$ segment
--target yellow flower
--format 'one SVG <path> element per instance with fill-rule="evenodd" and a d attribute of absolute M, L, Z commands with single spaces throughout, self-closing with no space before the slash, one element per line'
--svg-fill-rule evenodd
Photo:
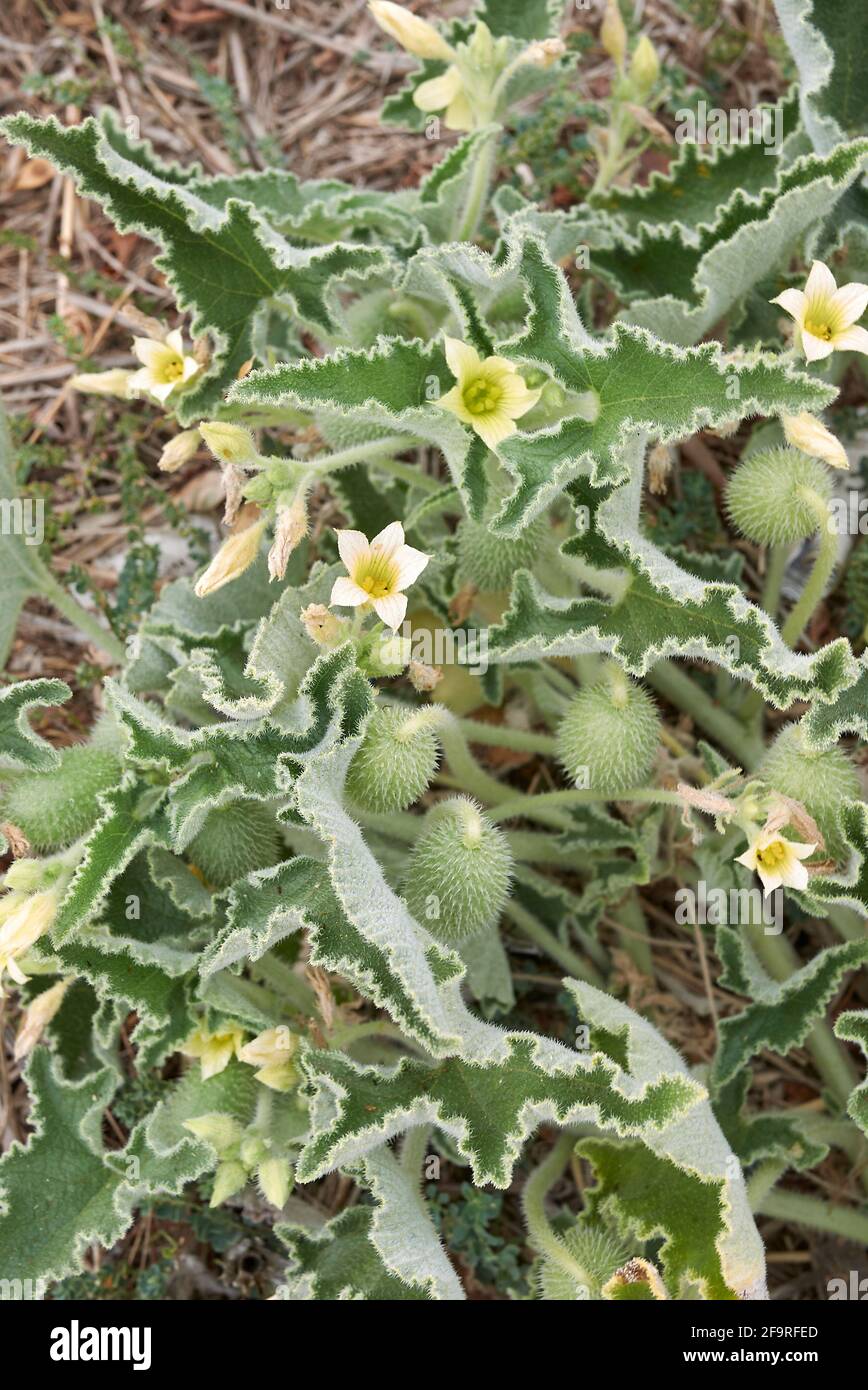
<path fill-rule="evenodd" d="M 845 450 L 837 438 L 824 426 L 820 420 L 808 412 L 802 412 L 795 416 L 783 415 L 782 422 L 785 436 L 789 444 L 812 457 L 820 459 L 835 468 L 849 468 L 849 460 Z"/>
<path fill-rule="evenodd" d="M 217 1033 L 210 1033 L 201 1026 L 194 1031 L 180 1049 L 184 1056 L 200 1059 L 202 1079 L 207 1079 L 222 1072 L 229 1063 L 233 1055 L 240 1055 L 244 1034 L 241 1028 L 233 1025 Z"/>
<path fill-rule="evenodd" d="M 453 64 L 448 67 L 444 73 L 419 85 L 413 96 L 414 106 L 426 113 L 445 110 L 444 123 L 447 129 L 457 131 L 472 131 L 476 124 L 472 108 L 459 68 Z"/>
<path fill-rule="evenodd" d="M 383 0 L 369 0 L 369 8 L 373 17 L 379 26 L 408 52 L 423 59 L 438 59 L 449 61 L 454 55 L 454 51 L 438 31 L 432 25 L 416 16 L 402 6 Z"/>
<path fill-rule="evenodd" d="M 187 381 L 201 369 L 195 358 L 185 355 L 181 330 L 175 330 L 167 334 L 165 341 L 147 338 L 133 338 L 133 353 L 144 366 L 131 377 L 130 385 L 133 389 L 146 392 L 162 402 L 180 385 Z"/>
<path fill-rule="evenodd" d="M 108 371 L 87 373 L 73 375 L 69 380 L 69 386 L 80 392 L 129 399 L 131 395 L 131 383 L 134 373 L 121 369 L 113 369 Z"/>
<path fill-rule="evenodd" d="M 868 285 L 852 282 L 838 288 L 833 274 L 823 262 L 814 260 L 803 292 L 793 288 L 784 291 L 770 302 L 781 306 L 796 322 L 802 350 L 808 362 L 824 359 L 834 351 L 855 351 L 868 354 L 868 330 L 854 326 L 868 306 Z"/>
<path fill-rule="evenodd" d="M 369 604 L 383 623 L 397 631 L 406 615 L 407 600 L 403 590 L 415 581 L 427 565 L 429 556 L 405 544 L 403 526 L 394 521 L 369 542 L 362 532 L 350 530 L 336 531 L 340 557 L 347 569 L 349 577 L 336 579 L 331 593 L 330 606 L 358 607 Z"/>
<path fill-rule="evenodd" d="M 267 1029 L 245 1045 L 238 1054 L 241 1061 L 258 1068 L 255 1074 L 257 1080 L 274 1090 L 284 1092 L 295 1086 L 299 1078 L 292 1060 L 298 1045 L 298 1039 L 284 1025 Z"/>
<path fill-rule="evenodd" d="M 438 401 L 437 405 L 450 411 L 472 427 L 490 449 L 495 449 L 498 444 L 517 430 L 514 422 L 532 408 L 540 398 L 541 390 L 530 390 L 513 363 L 497 355 L 481 359 L 473 347 L 447 336 L 444 340 L 447 362 L 458 384 Z"/>
<path fill-rule="evenodd" d="M 18 958 L 24 955 L 50 927 L 56 915 L 58 903 L 57 894 L 51 890 L 24 896 L 23 901 L 16 895 L 12 901 L 12 911 L 2 919 L 0 930 L 0 986 L 5 971 L 18 983 L 24 983 L 27 977 L 17 964 Z"/>
<path fill-rule="evenodd" d="M 169 441 L 163 448 L 158 464 L 159 471 L 172 472 L 177 470 L 192 458 L 196 452 L 200 442 L 201 436 L 199 430 L 194 428 L 180 432 Z"/>
<path fill-rule="evenodd" d="M 59 1010 L 66 990 L 72 982 L 72 978 L 61 980 L 47 990 L 40 993 L 26 1009 L 14 1043 L 14 1059 L 21 1062 L 31 1052 L 38 1042 L 45 1028 Z"/>
<path fill-rule="evenodd" d="M 210 450 L 220 462 L 242 467 L 254 464 L 259 458 L 252 436 L 248 430 L 240 426 L 224 422 L 205 422 L 200 425 L 201 434 Z"/>
<path fill-rule="evenodd" d="M 756 836 L 742 855 L 736 857 L 736 862 L 757 873 L 762 880 L 765 897 L 783 884 L 801 891 L 807 887 L 810 875 L 802 862 L 817 849 L 817 844 L 805 844 L 784 839 L 777 830 L 764 828 Z"/>
<path fill-rule="evenodd" d="M 196 583 L 194 591 L 197 597 L 205 597 L 237 578 L 257 559 L 261 539 L 266 523 L 264 518 L 228 538 L 221 546 L 207 568 Z"/>

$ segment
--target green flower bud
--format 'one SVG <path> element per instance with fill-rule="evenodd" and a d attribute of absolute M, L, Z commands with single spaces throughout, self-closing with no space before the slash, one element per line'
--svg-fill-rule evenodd
<path fill-rule="evenodd" d="M 273 813 L 264 803 L 243 799 L 211 811 L 187 851 L 189 858 L 211 885 L 222 888 L 253 871 L 273 866 L 283 859 L 283 846 Z"/>
<path fill-rule="evenodd" d="M 791 723 L 781 730 L 757 769 L 757 775 L 773 789 L 803 805 L 816 822 L 825 840 L 827 854 L 838 859 L 845 859 L 848 853 L 846 841 L 839 826 L 839 811 L 843 801 L 863 799 L 860 779 L 856 768 L 843 751 L 836 747 L 817 752 L 805 747 L 804 732 L 800 723 Z"/>
<path fill-rule="evenodd" d="M 512 863 L 511 854 L 503 832 L 490 823 L 470 799 L 459 796 L 440 803 L 428 814 L 426 827 L 414 846 L 402 893 L 412 914 L 437 938 L 448 944 L 473 935 L 496 922 L 508 897 Z"/>
<path fill-rule="evenodd" d="M 476 522 L 464 517 L 457 528 L 456 537 L 457 558 L 456 581 L 459 587 L 469 583 L 480 590 L 496 592 L 510 589 L 515 572 L 519 569 L 532 567 L 548 537 L 548 526 L 543 518 L 535 519 L 520 536 L 512 540 L 494 535 L 486 522 Z"/>
<path fill-rule="evenodd" d="M 237 1161 L 220 1162 L 216 1170 L 214 1186 L 209 1206 L 214 1209 L 242 1189 L 247 1181 L 247 1174 L 243 1165 Z"/>
<path fill-rule="evenodd" d="M 192 1118 L 184 1122 L 184 1127 L 197 1137 L 210 1144 L 219 1154 L 223 1154 L 236 1147 L 241 1139 L 242 1131 L 239 1122 L 228 1114 L 216 1112 Z"/>
<path fill-rule="evenodd" d="M 268 1158 L 268 1145 L 261 1135 L 254 1133 L 248 1133 L 241 1142 L 240 1151 L 240 1158 L 245 1167 L 249 1171 Z"/>
<path fill-rule="evenodd" d="M 292 1168 L 286 1159 L 271 1156 L 260 1163 L 257 1173 L 257 1181 L 263 1195 L 277 1210 L 283 1209 L 292 1188 Z"/>
<path fill-rule="evenodd" d="M 628 679 L 620 669 L 613 666 L 602 680 L 582 690 L 574 697 L 557 731 L 559 757 L 568 774 L 578 786 L 612 797 L 643 782 L 650 773 L 659 741 L 660 719 L 655 703 L 645 690 Z"/>
<path fill-rule="evenodd" d="M 273 497 L 273 486 L 264 473 L 258 473 L 251 478 L 243 485 L 242 494 L 246 500 L 255 502 L 263 507 L 271 504 Z"/>
<path fill-rule="evenodd" d="M 742 461 L 731 476 L 727 489 L 726 506 L 732 522 L 743 535 L 758 545 L 790 543 L 802 540 L 815 533 L 822 522 L 822 516 L 818 508 L 825 508 L 832 496 L 832 486 L 828 472 L 823 463 L 791 448 L 760 450 Z"/>
<path fill-rule="evenodd" d="M 2 817 L 21 830 L 33 849 L 41 853 L 65 847 L 91 829 L 99 817 L 98 795 L 116 785 L 120 776 L 120 762 L 114 753 L 87 745 L 73 745 L 60 751 L 60 765 L 48 771 L 13 774 L 2 802 Z"/>
<path fill-rule="evenodd" d="M 431 725 L 428 710 L 408 714 L 394 707 L 374 710 L 362 743 L 349 768 L 346 786 L 349 797 L 364 809 L 380 813 L 404 810 L 415 802 L 427 788 L 436 770 L 439 751 L 437 739 Z"/>
<path fill-rule="evenodd" d="M 634 88 L 635 96 L 640 102 L 646 100 L 655 86 L 660 74 L 660 63 L 656 50 L 647 35 L 642 35 L 633 53 L 629 71 L 629 76 Z"/>

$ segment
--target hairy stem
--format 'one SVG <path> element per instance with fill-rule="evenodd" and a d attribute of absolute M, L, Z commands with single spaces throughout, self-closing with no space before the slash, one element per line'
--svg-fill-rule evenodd
<path fill-rule="evenodd" d="M 783 640 L 792 647 L 798 643 L 817 605 L 821 601 L 836 563 L 838 546 L 836 533 L 829 525 L 829 513 L 826 501 L 816 493 L 808 492 L 806 499 L 817 517 L 818 550 L 812 570 L 801 596 L 784 624 L 781 633 Z"/>
<path fill-rule="evenodd" d="M 589 1274 L 570 1253 L 550 1224 L 545 1212 L 545 1196 L 562 1174 L 570 1158 L 575 1142 L 573 1135 L 566 1133 L 561 1135 L 549 1154 L 528 1176 L 522 1196 L 522 1203 L 525 1221 L 531 1242 L 540 1253 L 552 1260 L 579 1286 L 590 1289 L 593 1282 Z"/>

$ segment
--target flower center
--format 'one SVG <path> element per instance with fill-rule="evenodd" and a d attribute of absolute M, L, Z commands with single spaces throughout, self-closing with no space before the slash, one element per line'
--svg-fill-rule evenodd
<path fill-rule="evenodd" d="M 827 342 L 831 340 L 833 333 L 832 326 L 826 321 L 819 321 L 811 319 L 806 319 L 804 323 L 805 331 L 817 338 Z"/>
<path fill-rule="evenodd" d="M 176 381 L 182 377 L 183 373 L 183 362 L 181 358 L 177 356 L 172 356 L 164 361 L 162 372 L 163 379 L 167 382 L 172 381 Z"/>
<path fill-rule="evenodd" d="M 467 386 L 463 394 L 464 405 L 470 413 L 474 415 L 490 414 L 497 410 L 503 395 L 501 386 L 481 376 Z"/>
<path fill-rule="evenodd" d="M 396 589 L 396 568 L 391 557 L 378 550 L 371 549 L 368 554 L 355 578 L 358 585 L 373 598 L 380 598 L 388 596 Z"/>
<path fill-rule="evenodd" d="M 763 849 L 757 851 L 757 860 L 764 869 L 774 871 L 784 862 L 787 856 L 787 851 L 783 840 L 776 840 Z"/>

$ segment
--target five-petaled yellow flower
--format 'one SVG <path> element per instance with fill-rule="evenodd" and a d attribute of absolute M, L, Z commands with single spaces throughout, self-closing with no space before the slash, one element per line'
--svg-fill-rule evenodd
<path fill-rule="evenodd" d="M 394 630 L 399 628 L 406 614 L 407 598 L 403 591 L 416 580 L 428 563 L 430 556 L 406 545 L 402 525 L 396 521 L 389 525 L 369 542 L 362 532 L 351 530 L 340 530 L 336 532 L 340 556 L 350 576 L 336 579 L 331 593 L 330 606 L 360 607 L 369 604 L 383 623 Z"/>
<path fill-rule="evenodd" d="M 765 897 L 783 885 L 799 890 L 805 889 L 809 881 L 809 873 L 802 861 L 810 856 L 817 848 L 817 844 L 805 844 L 784 839 L 776 829 L 762 829 L 754 838 L 745 852 L 736 858 L 736 862 L 757 873 L 762 881 Z"/>
<path fill-rule="evenodd" d="M 244 1041 L 244 1032 L 240 1027 L 233 1025 L 220 1032 L 211 1033 L 201 1026 L 194 1031 L 180 1049 L 183 1055 L 200 1060 L 202 1078 L 206 1080 L 224 1070 L 234 1055 L 239 1055 Z"/>
<path fill-rule="evenodd" d="M 476 124 L 472 107 L 459 68 L 452 63 L 441 75 L 419 84 L 413 96 L 414 105 L 424 113 L 445 111 L 444 124 L 447 129 L 465 132 L 473 130 Z"/>
<path fill-rule="evenodd" d="M 445 336 L 445 353 L 449 367 L 457 379 L 457 384 L 436 403 L 455 414 L 461 420 L 472 427 L 490 449 L 495 449 L 500 442 L 517 431 L 515 420 L 521 417 L 537 403 L 542 392 L 538 389 L 529 389 L 514 363 L 500 356 L 491 356 L 484 359 L 469 345 Z"/>
<path fill-rule="evenodd" d="M 181 330 L 177 329 L 167 334 L 165 341 L 147 338 L 133 338 L 133 353 L 143 365 L 130 379 L 130 388 L 147 392 L 161 402 L 165 402 L 169 395 L 180 385 L 187 381 L 200 370 L 200 364 L 192 357 L 185 355 Z"/>
<path fill-rule="evenodd" d="M 856 351 L 868 354 L 868 330 L 854 326 L 868 306 L 868 286 L 854 281 L 838 288 L 833 274 L 823 262 L 814 260 L 804 291 L 793 288 L 785 290 L 770 302 L 781 306 L 795 320 L 798 330 L 797 338 L 808 362 L 824 359 L 834 351 Z"/>

